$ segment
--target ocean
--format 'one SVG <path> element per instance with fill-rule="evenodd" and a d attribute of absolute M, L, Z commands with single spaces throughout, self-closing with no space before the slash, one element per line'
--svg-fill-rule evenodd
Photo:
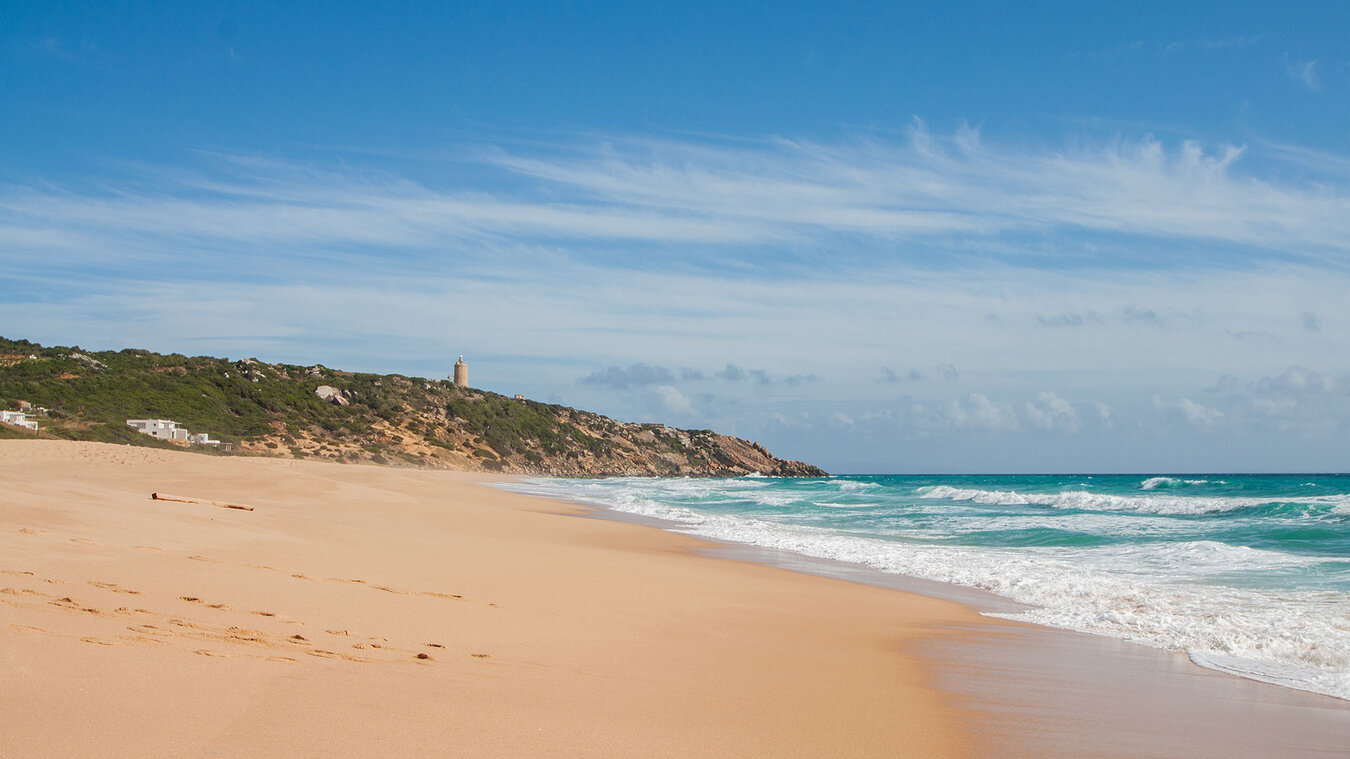
<path fill-rule="evenodd" d="M 516 491 L 576 501 L 665 521 L 669 529 L 712 539 L 777 549 L 869 567 L 876 570 L 983 589 L 1027 606 L 996 616 L 1114 637 L 1187 653 L 1196 664 L 1280 685 L 1350 699 L 1350 475 L 1209 474 L 1165 476 L 1116 475 L 846 476 L 810 479 L 747 477 L 728 479 L 644 478 L 532 479 L 507 486 Z"/>

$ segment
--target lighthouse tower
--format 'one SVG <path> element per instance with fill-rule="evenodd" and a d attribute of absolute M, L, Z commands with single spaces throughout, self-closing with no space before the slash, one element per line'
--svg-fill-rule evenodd
<path fill-rule="evenodd" d="M 453 373 L 452 377 L 454 385 L 461 388 L 468 388 L 467 373 L 467 366 L 462 355 L 460 355 L 458 360 L 454 365 Z"/>

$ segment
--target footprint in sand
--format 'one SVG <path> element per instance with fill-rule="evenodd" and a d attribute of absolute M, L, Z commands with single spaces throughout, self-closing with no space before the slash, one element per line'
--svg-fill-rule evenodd
<path fill-rule="evenodd" d="M 60 607 L 84 612 L 96 615 L 103 615 L 102 611 L 98 609 L 90 607 L 82 607 L 79 603 L 74 601 L 69 597 L 62 597 L 62 598 L 50 601 L 47 603 Z"/>
<path fill-rule="evenodd" d="M 35 576 L 35 573 L 31 571 L 9 570 L 0 570 L 0 574 L 5 574 L 17 576 Z"/>
<path fill-rule="evenodd" d="M 271 612 L 265 611 L 252 611 L 251 613 L 255 615 L 266 617 L 274 617 L 277 615 Z"/>
<path fill-rule="evenodd" d="M 457 600 L 463 600 L 463 596 L 459 594 L 451 594 L 436 592 L 424 591 L 420 593 L 420 595 Z"/>
<path fill-rule="evenodd" d="M 44 530 L 39 530 L 31 528 L 20 528 L 19 532 L 26 534 L 33 535 L 40 535 L 47 534 L 48 531 Z"/>
<path fill-rule="evenodd" d="M 359 663 L 370 663 L 372 660 L 360 657 L 352 656 L 335 652 L 319 649 L 311 649 L 306 653 L 323 658 L 336 659 Z"/>
<path fill-rule="evenodd" d="M 113 592 L 129 594 L 140 594 L 140 591 L 123 588 L 116 584 L 108 582 L 91 580 L 87 583 L 92 586 L 113 591 Z"/>
<path fill-rule="evenodd" d="M 210 657 L 229 658 L 231 655 L 204 649 L 194 650 L 194 654 Z"/>
<path fill-rule="evenodd" d="M 230 610 L 231 607 L 223 603 L 219 603 L 211 604 L 198 597 L 190 596 L 180 596 L 179 599 L 185 601 L 204 605 L 208 608 L 224 610 Z"/>
<path fill-rule="evenodd" d="M 482 653 L 471 653 L 471 657 L 475 658 L 484 659 L 491 658 L 490 654 Z"/>
<path fill-rule="evenodd" d="M 310 641 L 302 635 L 296 634 L 288 637 L 286 640 L 291 643 L 301 645 L 311 645 Z"/>
<path fill-rule="evenodd" d="M 140 550 L 161 551 L 164 550 L 159 547 L 146 545 L 136 545 L 135 548 Z"/>
<path fill-rule="evenodd" d="M 71 538 L 70 542 L 87 545 L 91 545 L 96 546 L 101 544 L 91 540 L 84 538 Z"/>
<path fill-rule="evenodd" d="M 105 646 L 113 646 L 120 645 L 120 643 L 105 640 L 93 637 L 80 637 L 81 642 Z"/>
<path fill-rule="evenodd" d="M 192 555 L 187 557 L 189 560 L 200 561 L 210 563 L 216 563 L 218 564 L 223 562 L 214 559 L 199 555 Z"/>

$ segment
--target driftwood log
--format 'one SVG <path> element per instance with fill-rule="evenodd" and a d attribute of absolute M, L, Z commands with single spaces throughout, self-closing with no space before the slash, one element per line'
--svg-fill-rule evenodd
<path fill-rule="evenodd" d="M 158 492 L 151 493 L 152 500 L 156 500 L 206 505 L 224 508 L 248 511 L 254 511 L 254 507 L 246 505 L 236 504 L 203 499 L 192 498 L 174 495 Z"/>

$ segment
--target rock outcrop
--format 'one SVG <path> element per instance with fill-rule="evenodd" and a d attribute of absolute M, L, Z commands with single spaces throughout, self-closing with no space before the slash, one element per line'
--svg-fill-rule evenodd
<path fill-rule="evenodd" d="M 327 385 L 322 385 L 315 389 L 315 395 L 322 399 L 339 406 L 345 406 L 349 405 L 349 401 L 343 397 L 342 391 L 337 388 Z"/>

